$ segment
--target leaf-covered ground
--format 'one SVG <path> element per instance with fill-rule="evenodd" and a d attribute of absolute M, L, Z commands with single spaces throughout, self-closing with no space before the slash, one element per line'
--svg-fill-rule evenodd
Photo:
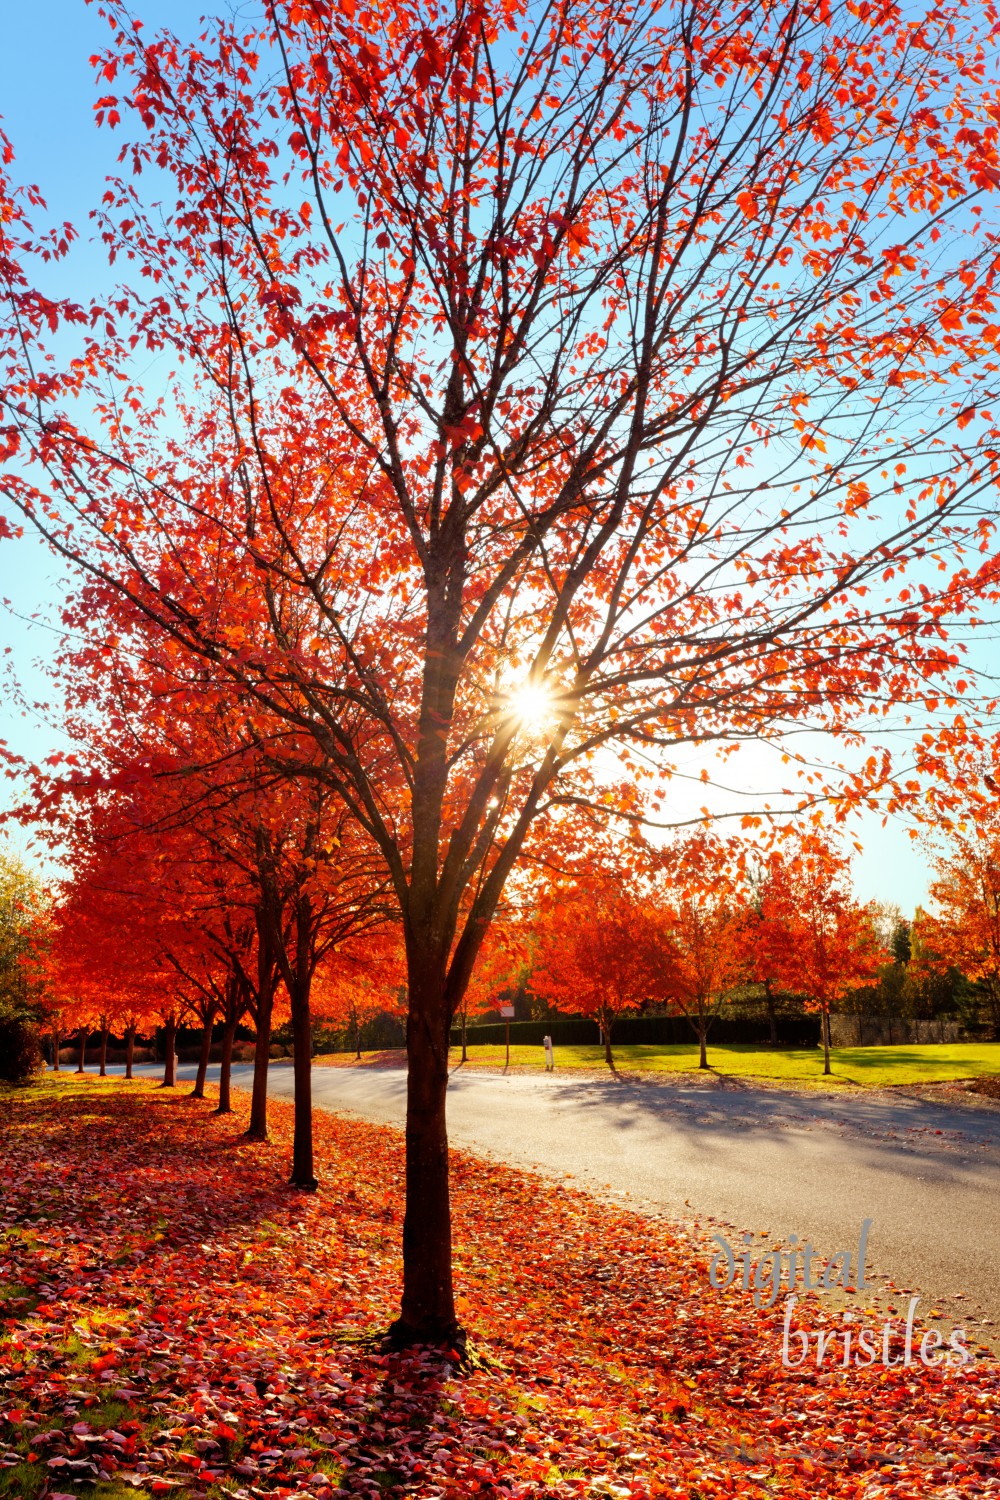
<path fill-rule="evenodd" d="M 399 1278 L 402 1137 L 387 1128 L 317 1116 L 322 1190 L 313 1197 L 286 1188 L 290 1107 L 272 1104 L 274 1145 L 250 1145 L 239 1139 L 243 1121 L 154 1086 L 92 1079 L 52 1081 L 0 1099 L 0 1497 L 282 1496 L 531 1497 L 899 1496 L 1000 1494 L 1000 1365 L 985 1358 L 952 1373 L 915 1367 L 786 1370 L 781 1365 L 781 1304 L 758 1313 L 744 1293 L 712 1290 L 701 1238 L 596 1202 L 536 1177 L 457 1154 L 454 1161 L 457 1277 L 478 1363 L 457 1369 L 440 1353 L 380 1354 L 375 1337 L 394 1315 Z M 806 1304 L 802 1326 L 838 1325 L 839 1313 Z"/>

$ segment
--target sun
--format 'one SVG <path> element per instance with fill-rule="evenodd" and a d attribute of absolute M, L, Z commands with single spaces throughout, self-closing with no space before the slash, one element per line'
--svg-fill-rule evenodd
<path fill-rule="evenodd" d="M 529 734 L 539 734 L 550 728 L 556 710 L 554 700 L 550 691 L 544 684 L 528 682 L 515 689 L 510 695 L 508 701 L 510 709 L 517 721 L 519 729 Z"/>

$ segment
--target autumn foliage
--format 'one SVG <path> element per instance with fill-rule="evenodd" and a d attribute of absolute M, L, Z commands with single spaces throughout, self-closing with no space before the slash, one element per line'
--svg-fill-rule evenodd
<path fill-rule="evenodd" d="M 70 670 L 81 703 L 125 660 L 142 664 L 105 722 L 122 739 L 201 718 L 184 755 L 215 773 L 252 756 L 256 790 L 305 805 L 319 787 L 352 830 L 336 834 L 377 904 L 391 899 L 407 965 L 409 1124 L 401 1340 L 455 1337 L 445 1100 L 449 1032 L 511 878 L 560 836 L 567 805 L 628 827 L 655 810 L 678 751 L 692 745 L 772 742 L 806 726 L 852 741 L 885 704 L 953 700 L 961 677 L 947 624 L 976 617 L 994 584 L 992 488 L 997 472 L 995 252 L 982 212 L 999 180 L 991 5 L 770 4 L 424 3 L 370 9 L 311 0 L 206 23 L 196 40 L 146 31 L 111 0 L 96 118 L 121 136 L 121 176 L 108 183 L 96 222 L 123 284 L 102 302 L 48 296 L 43 263 L 70 250 L 73 230 L 47 224 L 40 194 L 17 185 L 6 145 L 0 181 L 0 453 L 5 530 L 30 523 L 85 577 L 64 622 L 85 644 Z M 286 847 L 264 817 L 223 944 L 263 1038 L 281 973 L 304 1038 L 317 908 L 304 811 Z M 895 783 L 891 756 L 873 752 L 856 771 L 782 789 L 786 811 L 835 789 L 844 809 Z M 144 391 L 140 372 L 162 354 L 173 376 Z M 250 1129 L 265 1129 L 260 1084 Z M 281 925 L 267 891 L 288 895 Z"/>
<path fill-rule="evenodd" d="M 1000 1036 L 1000 832 L 995 804 L 978 824 L 971 819 L 965 827 L 951 828 L 943 844 L 939 840 L 936 875 L 930 892 L 935 911 L 919 913 L 915 929 L 919 942 L 933 953 L 937 967 L 955 966 L 979 987 L 985 997 L 995 1034 Z"/>
<path fill-rule="evenodd" d="M 612 1065 L 612 1038 L 615 1022 L 621 1014 L 663 997 L 668 954 L 658 943 L 650 897 L 625 876 L 598 869 L 574 885 L 555 885 L 547 891 L 537 919 L 532 986 L 537 993 L 568 1011 L 593 1016 L 599 1026 L 608 1064 Z"/>
<path fill-rule="evenodd" d="M 273 1148 L 239 1141 L 246 1114 L 212 1119 L 144 1083 L 126 1098 L 120 1085 L 70 1082 L 32 1099 L 2 1102 L 0 1277 L 13 1294 L 2 1306 L 0 1441 L 6 1475 L 28 1495 L 47 1480 L 54 1495 L 87 1480 L 193 1496 L 307 1493 L 319 1500 L 374 1493 L 422 1500 L 503 1494 L 569 1500 L 599 1491 L 647 1500 L 789 1497 L 856 1500 L 873 1486 L 893 1496 L 987 1494 L 993 1482 L 1000 1382 L 996 1360 L 980 1358 L 957 1376 L 922 1366 L 783 1368 L 781 1305 L 758 1310 L 742 1291 L 714 1292 L 706 1274 L 712 1246 L 700 1226 L 676 1229 L 500 1165 L 455 1153 L 455 1224 L 466 1252 L 459 1303 L 480 1358 L 461 1370 L 436 1350 L 389 1351 L 372 1346 L 370 1330 L 387 1322 L 400 1267 L 396 1234 L 402 1154 L 397 1132 L 326 1115 L 317 1129 L 323 1191 L 289 1195 L 285 1183 L 292 1145 L 292 1109 L 275 1105 Z M 796 1312 L 805 1322 L 828 1311 L 813 1294 Z"/>
<path fill-rule="evenodd" d="M 877 930 L 874 911 L 855 901 L 850 885 L 850 858 L 827 838 L 816 833 L 804 835 L 775 852 L 764 866 L 758 890 L 758 905 L 751 917 L 749 927 L 759 977 L 803 993 L 821 1015 L 825 1074 L 830 1072 L 829 1014 L 848 993 L 874 981 L 886 957 Z"/>

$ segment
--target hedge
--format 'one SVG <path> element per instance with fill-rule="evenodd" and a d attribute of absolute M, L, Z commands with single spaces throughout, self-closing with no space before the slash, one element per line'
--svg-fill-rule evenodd
<path fill-rule="evenodd" d="M 653 1017 L 625 1016 L 616 1022 L 612 1035 L 612 1045 L 674 1045 L 695 1042 L 695 1032 L 684 1016 Z M 512 1044 L 540 1046 L 546 1034 L 551 1037 L 554 1045 L 598 1045 L 600 1029 L 593 1019 L 577 1017 L 550 1021 L 510 1022 L 510 1040 Z M 712 1022 L 708 1043 L 717 1045 L 746 1044 L 767 1046 L 770 1042 L 770 1026 L 766 1020 L 720 1018 Z M 820 1022 L 818 1016 L 778 1018 L 777 1023 L 778 1044 L 783 1047 L 808 1048 L 820 1045 Z M 505 1023 L 468 1026 L 468 1046 L 504 1044 L 506 1035 Z M 461 1046 L 461 1028 L 453 1026 L 450 1039 L 453 1046 Z"/>
<path fill-rule="evenodd" d="M 22 1016 L 0 1014 L 0 1081 L 17 1084 L 29 1081 L 43 1066 L 37 1029 L 34 1023 Z"/>

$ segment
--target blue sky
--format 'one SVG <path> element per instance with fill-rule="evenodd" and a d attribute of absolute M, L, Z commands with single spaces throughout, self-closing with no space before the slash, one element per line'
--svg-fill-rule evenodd
<path fill-rule="evenodd" d="M 105 282 L 108 272 L 101 248 L 87 244 L 89 210 L 100 198 L 105 177 L 116 170 L 115 157 L 122 138 L 93 124 L 93 104 L 99 92 L 88 59 L 111 35 L 96 9 L 80 0 L 51 0 L 46 6 L 8 6 L 4 21 L 4 46 L 0 53 L 0 115 L 17 154 L 17 177 L 40 185 L 54 218 L 74 222 L 83 241 L 54 273 L 62 290 L 85 296 Z M 59 638 L 48 625 L 56 619 L 60 599 L 70 582 L 60 564 L 31 536 L 18 542 L 0 544 L 0 596 L 10 600 L 14 613 L 0 610 L 0 649 L 11 648 L 0 661 L 12 666 L 30 704 L 47 696 L 44 668 Z M 866 850 L 856 861 L 855 882 L 859 896 L 897 902 L 907 912 L 926 897 L 928 862 L 900 824 L 883 830 L 873 815 L 857 822 L 855 830 Z M 56 722 L 42 710 L 16 704 L 7 678 L 0 674 L 0 735 L 18 752 L 38 759 L 64 743 Z M 204 0 L 159 0 L 135 7 L 151 30 L 165 22 L 181 33 L 191 33 L 205 8 Z M 702 804 L 703 793 L 678 786 L 669 800 L 679 815 Z M 744 774 L 753 781 L 752 756 Z"/>
<path fill-rule="evenodd" d="M 81 237 L 69 259 L 51 273 L 62 291 L 86 296 L 109 275 L 102 248 L 89 244 L 89 211 L 100 199 L 106 176 L 115 171 L 120 137 L 94 126 L 93 105 L 99 93 L 88 59 L 110 40 L 110 31 L 95 7 L 80 0 L 51 0 L 45 5 L 5 6 L 0 65 L 0 118 L 16 152 L 15 176 L 40 186 L 53 219 L 73 222 Z M 0 598 L 9 600 L 15 614 L 0 607 L 0 738 L 20 754 L 37 759 L 66 744 L 56 722 L 41 709 L 21 709 L 11 684 L 12 669 L 30 705 L 48 698 L 44 667 L 58 645 L 58 635 L 47 625 L 57 620 L 58 605 L 70 582 L 66 570 L 33 535 L 0 546 Z M 206 8 L 203 0 L 159 0 L 140 9 L 150 28 L 166 23 L 179 30 L 192 30 Z M 26 844 L 23 836 L 11 836 L 21 852 Z"/>

